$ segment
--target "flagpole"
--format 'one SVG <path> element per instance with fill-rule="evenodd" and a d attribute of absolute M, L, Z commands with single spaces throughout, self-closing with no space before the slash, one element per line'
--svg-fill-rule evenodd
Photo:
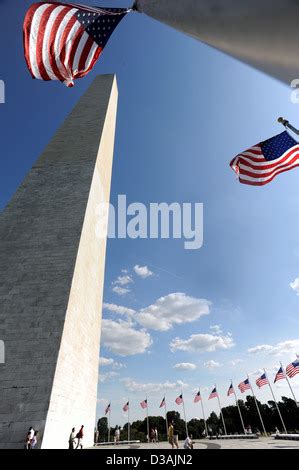
<path fill-rule="evenodd" d="M 108 441 L 110 444 L 110 428 L 111 412 L 111 400 L 109 406 L 108 422 Z"/>
<path fill-rule="evenodd" d="M 148 399 L 146 395 L 146 404 L 147 404 L 146 408 L 147 424 L 147 434 L 148 438 L 147 440 L 149 444 L 150 441 L 149 427 L 149 423 L 148 408 Z"/>
<path fill-rule="evenodd" d="M 130 402 L 128 398 L 128 443 L 130 440 L 130 425 L 129 418 L 130 414 L 129 416 L 130 408 Z"/>
<path fill-rule="evenodd" d="M 243 418 L 241 412 L 238 401 L 234 386 L 233 387 L 233 383 L 231 379 L 231 384 L 232 384 L 235 397 L 237 408 L 238 406 L 238 410 L 239 412 L 240 418 L 242 425 L 244 433 L 245 434 L 246 434 Z"/>
<path fill-rule="evenodd" d="M 264 372 L 267 379 L 268 380 L 268 384 L 272 394 L 273 398 L 273 399 L 275 402 L 276 406 L 280 419 L 282 423 L 285 434 L 287 434 L 287 430 L 285 426 L 285 424 L 282 417 L 278 404 L 275 397 L 269 380 L 266 371 L 264 367 Z"/>
<path fill-rule="evenodd" d="M 166 397 L 164 393 L 164 405 L 165 413 L 166 429 L 166 440 L 168 440 L 168 422 L 167 417 L 166 402 Z"/>
<path fill-rule="evenodd" d="M 279 117 L 278 120 L 278 122 L 282 124 L 284 127 L 289 129 L 297 135 L 299 135 L 299 130 L 294 127 L 294 126 L 289 123 L 289 121 L 284 119 L 285 118 Z"/>
<path fill-rule="evenodd" d="M 280 363 L 280 364 L 285 374 L 285 377 L 289 386 L 291 392 L 293 396 L 295 402 L 297 406 L 298 408 L 299 406 L 299 405 L 297 401 L 296 397 L 294 393 L 289 380 L 285 369 L 284 368 L 281 362 Z"/>
<path fill-rule="evenodd" d="M 183 406 L 184 418 L 185 422 L 186 434 L 186 439 L 188 436 L 188 430 L 186 417 L 185 406 L 183 394 L 183 392 L 181 392 L 183 399 Z"/>
<path fill-rule="evenodd" d="M 266 432 L 264 424 L 262 418 L 257 402 L 256 397 L 254 393 L 254 391 L 252 387 L 249 379 L 249 375 L 247 375 L 249 383 L 250 383 L 250 387 L 252 392 L 258 413 L 262 426 L 264 433 L 266 436 Z"/>
<path fill-rule="evenodd" d="M 200 389 L 199 387 L 199 391 L 201 399 L 200 401 L 201 401 L 202 412 L 205 426 L 206 433 L 206 437 L 208 437 L 208 433 L 207 424 L 206 422 L 204 410 L 203 403 L 202 395 L 201 394 Z"/>
<path fill-rule="evenodd" d="M 218 393 L 216 384 L 215 383 L 215 387 L 217 394 L 218 402 L 219 404 L 220 412 L 222 419 L 222 421 L 224 429 L 225 435 L 227 435 L 227 432 L 224 419 L 221 406 L 220 401 L 219 395 Z"/>

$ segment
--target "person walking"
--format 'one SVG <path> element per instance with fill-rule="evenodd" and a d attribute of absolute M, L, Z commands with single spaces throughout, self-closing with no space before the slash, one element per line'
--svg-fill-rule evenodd
<path fill-rule="evenodd" d="M 26 439 L 25 442 L 25 448 L 27 449 L 31 449 L 31 442 L 34 436 L 34 429 L 31 427 L 30 427 L 27 433 Z"/>
<path fill-rule="evenodd" d="M 72 450 L 75 448 L 75 441 L 76 437 L 75 428 L 73 427 L 69 437 L 69 449 Z"/>
<path fill-rule="evenodd" d="M 176 448 L 179 449 L 178 435 L 178 431 L 175 425 L 173 423 L 173 443 Z"/>
<path fill-rule="evenodd" d="M 168 441 L 172 448 L 173 450 L 174 446 L 173 433 L 174 428 L 173 425 L 173 421 L 171 421 L 169 425 L 168 432 Z"/>
<path fill-rule="evenodd" d="M 31 440 L 30 447 L 31 449 L 35 449 L 35 448 L 37 444 L 37 439 L 38 431 L 34 431 L 34 434 Z"/>
<path fill-rule="evenodd" d="M 117 426 L 115 430 L 115 437 L 114 435 L 115 439 L 115 443 L 118 444 L 120 439 L 120 430 L 118 426 Z"/>
<path fill-rule="evenodd" d="M 158 437 L 158 431 L 156 427 L 154 431 L 155 433 L 155 440 L 157 444 L 159 442 Z"/>
<path fill-rule="evenodd" d="M 76 436 L 77 440 L 78 439 L 76 448 L 77 450 L 80 446 L 80 448 L 83 449 L 83 438 L 84 436 L 83 431 L 84 425 L 82 425 L 79 431 Z"/>

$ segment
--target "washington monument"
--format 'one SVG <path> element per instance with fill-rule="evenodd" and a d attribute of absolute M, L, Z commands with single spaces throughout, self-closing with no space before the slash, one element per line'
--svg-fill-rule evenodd
<path fill-rule="evenodd" d="M 103 285 L 106 247 L 106 238 L 97 237 L 97 204 L 109 201 L 117 101 L 117 85 L 113 75 L 97 77 L 53 138 L 29 173 L 0 217 L 0 300 L 1 312 L 0 337 L 5 346 L 5 363 L 0 365 L 0 448 L 22 448 L 29 426 L 39 431 L 40 448 L 67 448 L 69 435 L 72 428 L 84 425 L 85 447 L 93 444 L 96 411 Z"/>

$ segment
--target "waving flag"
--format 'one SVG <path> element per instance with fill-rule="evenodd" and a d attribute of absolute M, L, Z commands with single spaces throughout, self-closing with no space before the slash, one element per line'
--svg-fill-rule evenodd
<path fill-rule="evenodd" d="M 249 379 L 244 380 L 246 381 L 241 382 L 238 386 L 238 387 L 242 394 L 243 393 L 247 390 L 252 388 L 250 384 Z"/>
<path fill-rule="evenodd" d="M 160 405 L 159 408 L 165 407 L 166 403 L 165 398 L 164 396 L 163 400 L 162 400 Z"/>
<path fill-rule="evenodd" d="M 181 395 L 177 397 L 175 401 L 177 405 L 179 405 L 183 403 L 183 396 L 181 393 Z"/>
<path fill-rule="evenodd" d="M 105 415 L 107 415 L 111 410 L 111 403 L 108 403 L 110 404 L 106 407 L 105 411 Z"/>
<path fill-rule="evenodd" d="M 196 403 L 200 401 L 201 401 L 201 396 L 200 391 L 198 391 L 194 399 L 194 403 Z"/>
<path fill-rule="evenodd" d="M 287 375 L 291 378 L 295 376 L 297 374 L 299 374 L 299 359 L 297 359 L 297 360 L 293 362 L 287 366 L 286 371 Z"/>
<path fill-rule="evenodd" d="M 214 388 L 210 394 L 209 399 L 211 399 L 219 396 L 218 395 L 216 388 L 215 386 Z"/>
<path fill-rule="evenodd" d="M 232 382 L 228 390 L 227 395 L 227 396 L 231 396 L 229 395 L 234 394 L 234 390 Z"/>
<path fill-rule="evenodd" d="M 238 176 L 240 183 L 252 185 L 264 185 L 270 182 L 279 174 L 299 166 L 299 145 L 289 134 L 285 131 L 278 135 L 256 145 L 238 155 L 231 161 L 230 166 Z"/>
<path fill-rule="evenodd" d="M 256 381 L 256 385 L 260 388 L 265 385 L 269 384 L 269 382 L 267 378 L 265 373 L 260 376 L 262 377 L 259 377 Z"/>
<path fill-rule="evenodd" d="M 143 400 L 140 404 L 143 409 L 146 409 L 148 405 L 147 403 L 147 399 Z"/>
<path fill-rule="evenodd" d="M 53 2 L 40 2 L 32 4 L 26 14 L 23 27 L 24 37 L 24 50 L 27 66 L 33 78 L 44 80 L 58 80 L 65 83 L 69 87 L 74 85 L 74 80 L 83 77 L 93 68 L 114 30 L 127 13 L 132 10 L 120 8 L 103 8 L 91 7 L 69 3 Z"/>
<path fill-rule="evenodd" d="M 281 366 L 277 373 L 275 377 L 274 382 L 275 383 L 279 380 L 285 379 L 286 377 L 285 373 L 284 372 L 282 367 Z"/>
<path fill-rule="evenodd" d="M 123 407 L 123 411 L 126 412 L 129 410 L 129 400 Z"/>

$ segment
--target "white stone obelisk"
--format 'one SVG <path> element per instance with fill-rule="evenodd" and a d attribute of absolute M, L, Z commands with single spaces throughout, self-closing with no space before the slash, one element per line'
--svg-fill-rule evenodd
<path fill-rule="evenodd" d="M 298 23 L 299 13 L 299 2 L 291 0 L 173 0 L 136 0 L 138 10 L 187 34 L 245 62 L 289 84 L 294 79 L 299 78 L 299 57 L 298 53 L 299 33 Z"/>
<path fill-rule="evenodd" d="M 117 87 L 114 75 L 98 76 L 85 94 L 80 100 L 33 167 L 0 217 L 0 338 L 5 343 L 5 364 L 0 364 L 0 448 L 22 448 L 29 426 L 39 431 L 38 438 L 40 448 L 67 448 L 71 429 L 84 425 L 84 447 L 93 445 L 96 411 L 101 320 L 106 244 L 106 237 L 102 235 L 105 222 L 101 203 L 109 202 L 117 103 Z"/>

